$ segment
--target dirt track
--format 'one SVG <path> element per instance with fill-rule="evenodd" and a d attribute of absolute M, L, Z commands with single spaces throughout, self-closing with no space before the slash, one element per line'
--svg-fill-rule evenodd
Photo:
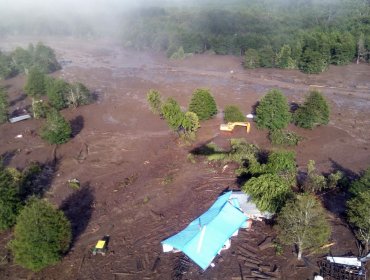
<path fill-rule="evenodd" d="M 238 189 L 231 167 L 222 174 L 222 166 L 207 164 L 200 160 L 193 164 L 187 160 L 188 152 L 198 145 L 212 140 L 224 146 L 228 138 L 243 137 L 263 148 L 271 148 L 265 132 L 256 130 L 252 124 L 252 132 L 247 136 L 241 128 L 232 134 L 222 134 L 217 130 L 223 114 L 210 121 L 202 123 L 197 142 L 192 147 L 179 145 L 174 134 L 169 131 L 164 121 L 150 112 L 146 102 L 146 93 L 151 88 L 159 89 L 164 97 L 174 96 L 185 109 L 195 88 L 202 87 L 211 88 L 220 111 L 226 104 L 238 104 L 245 114 L 249 113 L 257 100 L 269 89 L 275 87 L 282 89 L 291 101 L 300 102 L 309 88 L 317 87 L 327 96 L 332 108 L 330 125 L 310 131 L 293 128 L 306 139 L 296 149 L 298 167 L 304 167 L 309 159 L 314 159 L 321 171 L 337 168 L 358 172 L 370 164 L 370 131 L 370 65 L 351 65 L 331 68 L 322 75 L 306 75 L 296 71 L 271 69 L 243 70 L 239 58 L 229 56 L 197 55 L 182 61 L 168 61 L 163 55 L 122 50 L 118 44 L 106 41 L 88 42 L 66 39 L 62 41 L 44 38 L 43 42 L 53 47 L 59 58 L 67 62 L 61 71 L 53 75 L 72 81 L 82 81 L 98 95 L 96 104 L 62 112 L 72 123 L 75 137 L 70 142 L 57 148 L 54 155 L 54 147 L 44 143 L 36 134 L 43 121 L 34 120 L 0 126 L 0 154 L 8 152 L 5 163 L 22 169 L 31 161 L 52 162 L 56 156 L 55 173 L 46 197 L 61 207 L 72 220 L 75 239 L 71 250 L 60 264 L 35 274 L 13 265 L 0 265 L 0 279 L 16 279 L 29 277 L 33 279 L 170 279 L 178 255 L 161 253 L 160 241 L 182 229 L 190 221 L 205 210 L 225 188 Z M 191 266 L 187 279 L 230 279 L 248 274 L 248 267 L 241 267 L 234 251 L 246 241 L 255 246 L 271 232 L 269 226 L 258 224 L 254 233 L 244 233 L 233 242 L 230 250 L 223 255 L 223 261 L 200 275 L 195 266 Z M 276 257 L 272 248 L 258 254 L 264 263 L 279 265 L 283 279 L 305 279 L 311 276 L 314 269 L 310 266 L 298 269 L 289 247 L 282 257 Z M 338 243 L 332 250 L 336 254 L 357 253 L 352 235 L 339 219 L 333 217 L 332 222 L 335 229 L 333 239 Z M 1 83 L 8 86 L 13 110 L 30 104 L 27 99 L 20 98 L 25 77 L 18 77 Z M 106 234 L 111 236 L 110 255 L 92 257 L 89 251 L 97 240 Z M 38 40 L 11 38 L 0 44 L 6 49 Z M 75 192 L 67 187 L 66 180 L 77 177 L 85 186 L 80 190 Z M 4 240 L 0 246 L 0 257 L 6 253 Z M 156 271 L 151 271 L 158 256 L 161 260 Z M 7 241 L 10 236 L 8 231 L 0 236 Z M 15 139 L 21 133 L 23 138 Z"/>

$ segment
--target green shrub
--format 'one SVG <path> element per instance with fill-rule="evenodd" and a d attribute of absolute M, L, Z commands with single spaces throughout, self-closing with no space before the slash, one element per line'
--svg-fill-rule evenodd
<path fill-rule="evenodd" d="M 51 204 L 44 200 L 33 198 L 27 204 L 20 213 L 18 217 L 14 232 L 14 239 L 10 242 L 9 246 L 14 256 L 14 259 L 17 264 L 34 271 L 38 271 L 48 266 L 56 263 L 60 260 L 62 255 L 68 250 L 71 239 L 71 226 L 69 222 L 62 211 L 55 209 Z"/>
<path fill-rule="evenodd" d="M 216 113 L 217 115 L 217 107 L 215 101 L 213 97 L 208 89 L 198 89 L 193 93 L 189 106 L 189 111 L 193 112 L 198 116 L 199 120 L 206 120 L 212 118 Z"/>
<path fill-rule="evenodd" d="M 269 133 L 269 138 L 272 144 L 276 145 L 289 146 L 295 146 L 304 138 L 291 131 L 282 130 L 278 129 L 279 130 L 271 130 Z"/>
<path fill-rule="evenodd" d="M 352 182 L 349 189 L 351 194 L 356 195 L 365 190 L 369 189 L 370 185 L 370 167 L 368 167 L 361 175 L 358 179 Z"/>
<path fill-rule="evenodd" d="M 6 122 L 8 118 L 8 103 L 7 99 L 8 97 L 6 92 L 5 89 L 0 86 L 0 124 Z"/>
<path fill-rule="evenodd" d="M 77 83 L 71 84 L 69 86 L 69 90 L 67 95 L 66 96 L 66 100 L 69 108 L 70 107 L 78 107 L 82 105 L 86 105 L 91 103 L 92 101 L 92 95 L 88 88 L 83 84 L 78 82 Z"/>
<path fill-rule="evenodd" d="M 4 230 L 14 225 L 16 218 L 21 207 L 21 202 L 19 190 L 21 178 L 21 174 L 16 170 L 5 168 L 0 164 L 0 230 Z"/>
<path fill-rule="evenodd" d="M 318 91 L 315 90 L 310 92 L 302 106 L 298 108 L 294 114 L 293 119 L 295 124 L 303 128 L 311 129 L 319 125 L 325 125 L 329 123 L 329 115 L 330 111 L 329 106 L 323 95 Z"/>
<path fill-rule="evenodd" d="M 56 79 L 49 77 L 47 77 L 45 82 L 48 99 L 50 105 L 58 110 L 60 110 L 67 107 L 67 100 L 66 96 L 71 93 L 70 92 L 70 91 L 68 83 L 61 79 Z"/>
<path fill-rule="evenodd" d="M 147 94 L 147 100 L 151 109 L 152 112 L 159 115 L 161 114 L 161 109 L 162 103 L 161 96 L 160 92 L 156 90 L 150 89 L 148 93 Z"/>
<path fill-rule="evenodd" d="M 47 113 L 46 122 L 42 129 L 41 133 L 41 137 L 45 140 L 51 144 L 60 144 L 65 143 L 70 139 L 72 131 L 70 124 L 63 117 L 56 109 L 52 109 Z"/>
<path fill-rule="evenodd" d="M 33 117 L 36 119 L 45 118 L 48 108 L 46 103 L 42 100 L 34 100 L 33 98 L 32 103 L 32 107 Z"/>
<path fill-rule="evenodd" d="M 35 46 L 31 43 L 26 50 L 18 46 L 11 54 L 11 58 L 18 72 L 27 73 L 30 69 L 34 67 L 45 73 L 50 73 L 55 71 L 61 69 L 61 67 L 58 62 L 55 55 L 54 51 L 49 47 L 44 45 L 44 44 L 40 42 Z"/>
<path fill-rule="evenodd" d="M 363 243 L 365 248 L 364 253 L 365 254 L 369 253 L 370 235 L 370 189 L 368 184 L 367 189 L 366 189 L 359 192 L 352 198 L 348 201 L 347 205 L 348 209 L 348 220 L 355 228 L 356 235 L 359 240 Z"/>
<path fill-rule="evenodd" d="M 229 105 L 225 107 L 224 112 L 224 120 L 227 122 L 242 122 L 246 121 L 246 118 L 237 106 L 231 105 Z"/>
<path fill-rule="evenodd" d="M 170 56 L 170 59 L 175 60 L 181 60 L 185 58 L 186 56 L 184 50 L 182 46 L 180 46 L 179 49 Z"/>
<path fill-rule="evenodd" d="M 252 199 L 256 204 L 259 210 L 264 211 L 268 211 L 274 213 L 279 211 L 284 205 L 287 200 L 292 197 L 293 193 L 290 184 L 280 176 L 276 174 L 264 174 L 258 177 L 254 177 L 247 181 L 242 188 L 243 191 L 250 195 Z"/>
<path fill-rule="evenodd" d="M 184 117 L 184 113 L 182 112 L 180 107 L 176 100 L 170 97 L 162 105 L 161 110 L 162 114 L 170 128 L 175 131 L 178 131 L 180 127 L 182 124 Z"/>
<path fill-rule="evenodd" d="M 262 98 L 259 104 L 256 109 L 256 121 L 257 127 L 262 128 L 266 128 L 270 130 L 282 129 L 286 127 L 289 123 L 291 119 L 291 115 L 288 103 L 286 98 L 281 91 L 276 89 L 272 89 Z"/>
<path fill-rule="evenodd" d="M 9 55 L 5 54 L 0 51 L 0 80 L 3 79 L 7 79 L 12 77 L 16 75 L 17 73 L 17 72 L 16 68 L 15 68 L 11 58 Z"/>
<path fill-rule="evenodd" d="M 256 68 L 260 67 L 260 58 L 258 53 L 257 50 L 253 49 L 248 49 L 245 53 L 244 63 L 244 67 L 250 69 Z"/>
<path fill-rule="evenodd" d="M 24 89 L 27 95 L 33 98 L 35 98 L 45 94 L 46 93 L 45 82 L 45 75 L 42 71 L 35 67 L 34 67 L 32 68 L 31 68 L 28 75 L 27 76 L 27 81 Z"/>

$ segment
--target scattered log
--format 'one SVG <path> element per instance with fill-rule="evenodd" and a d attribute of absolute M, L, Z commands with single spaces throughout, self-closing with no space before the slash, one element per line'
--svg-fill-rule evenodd
<path fill-rule="evenodd" d="M 244 263 L 244 267 L 245 266 L 252 269 L 258 269 L 258 266 L 257 265 L 246 260 Z"/>
<path fill-rule="evenodd" d="M 252 270 L 250 274 L 256 278 L 262 279 L 277 280 L 278 278 L 272 276 L 262 272 L 254 270 Z"/>
<path fill-rule="evenodd" d="M 266 275 L 266 276 L 262 274 L 262 273 L 258 271 L 252 270 L 251 273 L 251 275 L 255 277 L 255 278 L 262 279 L 270 279 L 270 277 Z"/>
<path fill-rule="evenodd" d="M 270 265 L 266 265 L 263 264 L 259 265 L 260 270 L 263 272 L 271 272 L 272 270 Z"/>
<path fill-rule="evenodd" d="M 240 252 L 244 255 L 247 255 L 252 257 L 257 258 L 257 254 L 246 249 L 242 247 L 238 247 L 239 251 Z"/>
<path fill-rule="evenodd" d="M 134 275 L 134 273 L 130 272 L 114 272 L 111 274 L 119 276 L 127 276 Z"/>
<path fill-rule="evenodd" d="M 258 246 L 257 248 L 254 246 L 252 246 L 247 243 L 243 243 L 241 247 L 243 247 L 250 251 L 254 253 L 257 253 L 258 251 Z"/>
<path fill-rule="evenodd" d="M 161 260 L 158 256 L 156 259 L 157 260 L 155 260 L 151 270 L 153 272 L 157 272 L 158 267 L 160 264 Z"/>
<path fill-rule="evenodd" d="M 258 247 L 261 250 L 265 250 L 265 249 L 273 247 L 274 245 L 272 241 L 272 237 L 267 237 L 264 241 L 259 244 Z"/>
<path fill-rule="evenodd" d="M 138 258 L 136 261 L 136 265 L 137 271 L 142 271 L 144 268 L 143 263 L 141 258 Z"/>

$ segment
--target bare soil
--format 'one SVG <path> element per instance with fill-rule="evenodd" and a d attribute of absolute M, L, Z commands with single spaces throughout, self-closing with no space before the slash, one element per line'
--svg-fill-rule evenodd
<path fill-rule="evenodd" d="M 22 169 L 34 160 L 52 167 L 50 182 L 45 188 L 45 197 L 63 209 L 72 222 L 74 237 L 71 249 L 59 264 L 35 274 L 13 264 L 5 246 L 11 238 L 11 231 L 0 234 L 0 279 L 174 279 L 174 269 L 182 255 L 161 253 L 160 241 L 183 229 L 193 219 L 207 209 L 223 190 L 239 188 L 232 167 L 206 163 L 202 158 L 193 163 L 188 158 L 188 153 L 194 148 L 211 141 L 226 147 L 230 138 L 242 137 L 264 149 L 271 149 L 266 132 L 257 130 L 253 123 L 250 135 L 240 127 L 231 134 L 221 133 L 218 128 L 222 120 L 222 113 L 212 120 L 202 123 L 196 142 L 189 146 L 180 143 L 163 120 L 151 113 L 146 102 L 146 94 L 150 88 L 158 89 L 164 97 L 173 96 L 185 109 L 194 90 L 199 87 L 209 88 L 215 97 L 220 113 L 227 104 L 237 104 L 245 114 L 250 113 L 258 100 L 271 88 L 281 88 L 291 102 L 301 102 L 309 89 L 318 88 L 324 93 L 331 105 L 331 120 L 329 125 L 311 130 L 292 128 L 305 139 L 295 149 L 299 168 L 303 170 L 309 159 L 315 160 L 320 171 L 325 172 L 335 169 L 340 169 L 355 175 L 370 164 L 370 66 L 365 64 L 330 67 L 328 72 L 318 75 L 308 75 L 292 70 L 265 69 L 249 70 L 242 69 L 241 58 L 231 56 L 195 55 L 180 61 L 170 61 L 161 54 L 123 50 L 118 43 L 110 41 L 86 41 L 68 38 L 41 38 L 47 44 L 54 48 L 59 59 L 64 62 L 63 69 L 53 75 L 71 81 L 82 81 L 97 95 L 97 101 L 93 104 L 75 109 L 66 109 L 62 113 L 72 124 L 74 137 L 69 143 L 56 147 L 45 143 L 38 135 L 43 120 L 29 120 L 13 124 L 7 123 L 0 126 L 0 152 L 6 165 Z M 191 263 L 183 279 L 250 279 L 251 270 L 238 255 L 241 247 L 247 244 L 255 247 L 267 237 L 275 235 L 271 226 L 258 221 L 250 232 L 243 232 L 233 240 L 231 248 L 221 254 L 222 258 L 216 259 L 216 266 L 203 272 Z M 312 255 L 297 263 L 293 248 L 287 246 L 281 256 L 276 255 L 274 248 L 257 251 L 257 258 L 261 263 L 279 271 L 276 276 L 280 279 L 311 279 L 317 269 L 316 263 L 320 255 Z M 353 234 L 343 221 L 343 196 L 329 193 L 322 197 L 330 213 L 333 230 L 331 252 L 337 255 L 358 254 Z M 8 88 L 12 112 L 29 106 L 30 102 L 23 94 L 24 76 L 0 82 Z M 91 250 L 97 240 L 107 234 L 111 236 L 107 256 L 91 256 Z M 2 50 L 40 40 L 39 38 L 8 38 L 0 43 Z M 83 186 L 77 191 L 69 188 L 66 181 L 73 178 L 79 179 Z M 14 138 L 21 134 L 23 138 Z"/>

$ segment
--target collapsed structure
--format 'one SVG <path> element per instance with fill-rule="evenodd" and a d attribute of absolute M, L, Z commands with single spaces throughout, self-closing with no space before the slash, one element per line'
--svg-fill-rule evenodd
<path fill-rule="evenodd" d="M 208 210 L 189 224 L 185 229 L 173 236 L 161 242 L 163 247 L 163 252 L 177 252 L 181 251 L 185 254 L 204 270 L 205 270 L 211 265 L 214 258 L 218 254 L 224 249 L 230 248 L 230 238 L 237 235 L 240 228 L 247 228 L 251 219 L 270 218 L 273 214 L 260 212 L 257 208 L 255 204 L 251 202 L 249 196 L 242 192 L 235 192 L 229 191 L 218 198 Z"/>

